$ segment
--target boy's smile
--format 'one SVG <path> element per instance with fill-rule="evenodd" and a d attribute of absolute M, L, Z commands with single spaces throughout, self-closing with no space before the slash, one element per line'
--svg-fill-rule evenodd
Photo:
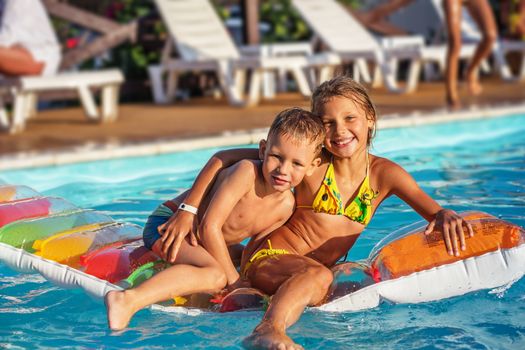
<path fill-rule="evenodd" d="M 261 141 L 260 146 L 260 157 L 263 161 L 262 170 L 265 181 L 275 190 L 282 192 L 290 189 L 298 185 L 306 174 L 313 171 L 314 161 L 315 145 L 303 140 L 297 140 L 287 135 L 271 135 L 267 141 Z"/>

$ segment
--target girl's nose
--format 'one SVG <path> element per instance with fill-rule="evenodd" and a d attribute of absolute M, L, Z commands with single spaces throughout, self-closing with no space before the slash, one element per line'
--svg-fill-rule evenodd
<path fill-rule="evenodd" d="M 344 124 L 345 123 L 337 123 L 335 129 L 337 135 L 341 135 L 345 133 L 346 133 L 347 130 Z"/>

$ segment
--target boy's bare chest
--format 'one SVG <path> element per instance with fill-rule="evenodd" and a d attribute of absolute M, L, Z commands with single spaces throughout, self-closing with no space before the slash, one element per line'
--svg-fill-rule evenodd
<path fill-rule="evenodd" d="M 229 240 L 236 241 L 241 241 L 246 238 L 259 234 L 267 230 L 278 222 L 284 217 L 291 215 L 290 205 L 286 205 L 288 198 L 284 196 L 267 197 L 261 198 L 252 193 L 245 196 L 236 204 L 222 228 L 227 244 Z"/>

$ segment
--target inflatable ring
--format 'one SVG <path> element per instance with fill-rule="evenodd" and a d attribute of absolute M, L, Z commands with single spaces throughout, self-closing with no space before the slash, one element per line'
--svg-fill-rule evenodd
<path fill-rule="evenodd" d="M 448 255 L 440 231 L 424 234 L 427 222 L 420 222 L 390 234 L 375 246 L 368 259 L 362 262 L 347 262 L 334 266 L 334 282 L 323 305 L 317 306 L 320 310 L 336 312 L 360 310 L 375 307 L 383 300 L 398 303 L 417 303 L 451 297 L 482 289 L 493 288 L 508 284 L 522 277 L 525 271 L 525 232 L 521 227 L 481 212 L 467 212 L 460 215 L 473 226 L 475 235 L 466 239 L 467 247 L 459 257 Z M 78 287 L 101 299 L 108 291 L 136 286 L 170 265 L 143 246 L 140 227 L 125 223 L 118 223 L 108 216 L 95 211 L 79 209 L 63 199 L 44 197 L 26 186 L 1 185 L 0 190 L 0 261 L 16 269 L 29 272 L 36 271 L 51 281 L 65 287 Z M 265 307 L 269 298 L 256 290 L 243 288 L 224 296 L 213 296 L 203 293 L 175 298 L 170 304 L 170 309 L 191 315 L 195 314 L 195 308 L 226 312 L 240 309 Z"/>

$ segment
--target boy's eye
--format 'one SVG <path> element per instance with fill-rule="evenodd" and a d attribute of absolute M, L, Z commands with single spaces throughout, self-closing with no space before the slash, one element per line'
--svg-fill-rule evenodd
<path fill-rule="evenodd" d="M 293 162 L 293 165 L 297 167 L 304 167 L 304 165 L 302 163 L 298 162 Z"/>

